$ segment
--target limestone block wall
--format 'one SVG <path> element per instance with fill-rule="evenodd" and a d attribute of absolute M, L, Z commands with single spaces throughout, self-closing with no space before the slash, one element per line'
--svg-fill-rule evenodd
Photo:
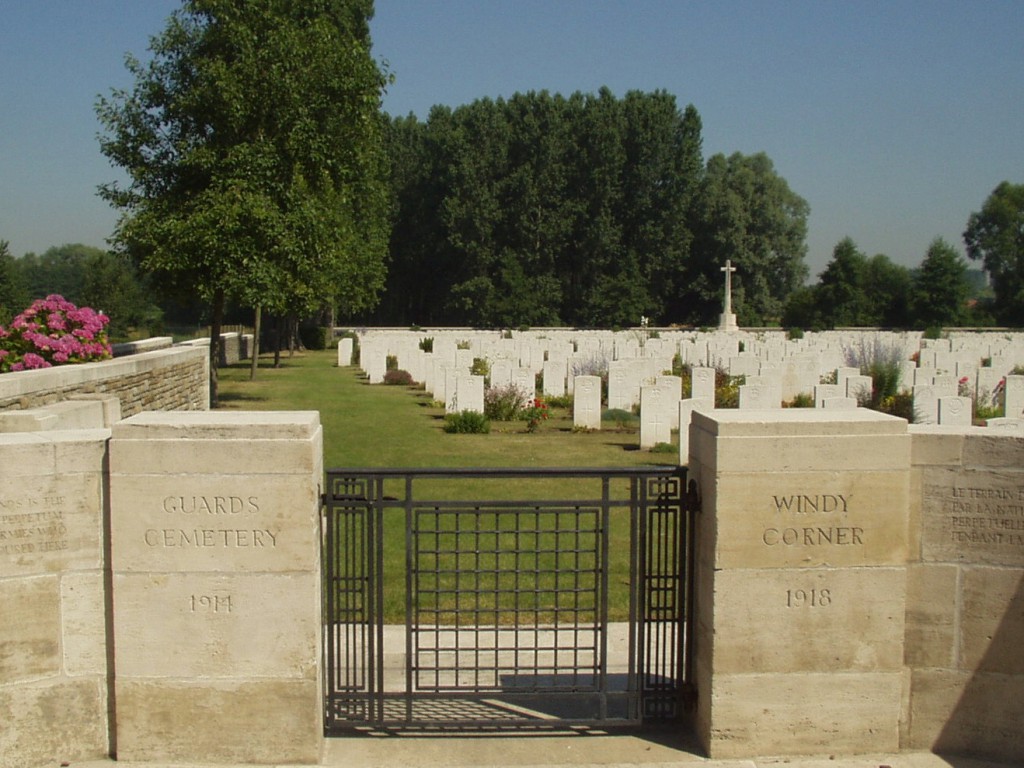
<path fill-rule="evenodd" d="M 23 768 L 100 758 L 111 751 L 108 640 L 109 607 L 105 571 L 105 458 L 109 429 L 0 434 L 0 689 L 0 768 Z"/>
<path fill-rule="evenodd" d="M 912 427 L 914 501 L 911 529 L 918 534 L 912 542 L 908 582 L 906 651 L 910 696 L 902 736 L 903 748 L 981 755 L 1016 764 L 1024 752 L 1024 549 L 1024 436 L 999 434 L 975 428 L 956 431 L 939 427 Z"/>
<path fill-rule="evenodd" d="M 319 512 L 322 477 L 322 433 L 317 412 L 214 412 L 202 413 L 144 413 L 114 425 L 110 446 L 111 548 L 116 686 L 117 757 L 125 760 L 190 762 L 200 755 L 205 762 L 317 763 L 322 749 L 321 586 Z"/>
<path fill-rule="evenodd" d="M 711 758 L 897 751 L 903 699 L 906 572 L 911 447 L 905 421 L 862 409 L 830 412 L 807 409 L 694 412 L 690 430 L 690 472 L 701 492 L 695 573 L 695 668 L 697 703 L 694 718 L 698 739 Z"/>
<path fill-rule="evenodd" d="M 163 410 L 206 410 L 209 403 L 209 369 L 208 352 L 206 348 L 182 346 L 88 364 L 59 366 L 47 369 L 9 373 L 0 376 L 0 411 L 32 409 L 69 399 L 76 395 L 113 395 L 119 399 L 122 416 L 127 417 L 144 411 Z"/>

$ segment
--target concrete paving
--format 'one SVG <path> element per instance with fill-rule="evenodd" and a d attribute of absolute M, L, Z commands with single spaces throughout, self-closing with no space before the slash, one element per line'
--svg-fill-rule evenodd
<path fill-rule="evenodd" d="M 765 757 L 729 760 L 708 760 L 682 744 L 673 744 L 654 735 L 587 735 L 571 736 L 529 735 L 468 737 L 462 734 L 455 736 L 355 736 L 327 740 L 320 765 L 329 768 L 636 768 L 644 766 L 655 768 L 1012 768 L 1008 765 L 966 757 L 939 756 L 927 753 L 903 753 L 895 755 L 862 755 L 856 756 L 826 755 L 811 757 Z M 96 761 L 70 763 L 70 768 L 215 768 L 197 756 L 196 763 L 156 763 Z M 218 764 L 216 768 L 256 768 L 252 766 Z M 299 768 L 291 765 L 281 765 L 274 768 Z M 1016 766 L 1024 765 L 1024 758 Z"/>

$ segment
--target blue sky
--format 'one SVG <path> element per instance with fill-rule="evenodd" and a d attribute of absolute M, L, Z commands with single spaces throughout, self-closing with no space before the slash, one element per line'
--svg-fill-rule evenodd
<path fill-rule="evenodd" d="M 808 262 L 813 278 L 824 268 L 838 239 L 849 235 L 869 256 L 879 252 L 908 267 L 919 264 L 932 238 L 940 236 L 962 249 L 961 234 L 968 218 L 1002 179 L 1024 184 L 1024 2 L 987 0 L 976 2 L 691 2 L 687 0 L 377 0 L 372 30 L 375 57 L 385 61 L 396 79 L 384 99 L 388 113 L 426 115 L 433 104 L 457 105 L 532 90 L 593 92 L 606 85 L 619 97 L 629 90 L 667 90 L 682 107 L 692 102 L 703 118 L 704 154 L 765 151 L 793 189 L 810 203 Z M 94 101 L 129 80 L 122 61 L 126 51 L 145 56 L 148 36 L 160 30 L 177 0 L 4 0 L 0 22 L 0 239 L 7 239 L 15 256 L 71 241 L 103 246 L 117 215 L 95 195 L 96 185 L 119 176 L 98 150 Z"/>

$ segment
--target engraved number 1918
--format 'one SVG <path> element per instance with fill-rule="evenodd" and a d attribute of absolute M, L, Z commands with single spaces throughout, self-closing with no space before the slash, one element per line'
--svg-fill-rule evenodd
<path fill-rule="evenodd" d="M 830 589 L 813 589 L 807 590 L 803 589 L 787 590 L 787 607 L 793 608 L 804 607 L 825 607 L 831 604 L 832 599 Z"/>

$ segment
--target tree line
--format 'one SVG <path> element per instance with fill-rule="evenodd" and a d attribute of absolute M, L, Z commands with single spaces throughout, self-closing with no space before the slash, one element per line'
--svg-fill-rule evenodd
<path fill-rule="evenodd" d="M 555 95 L 543 91 L 432 109 L 426 119 L 387 116 L 380 100 L 391 75 L 369 52 L 373 0 L 323 0 L 313 5 L 280 0 L 186 0 L 151 41 L 149 59 L 126 58 L 134 84 L 98 100 L 102 152 L 126 173 L 127 182 L 102 186 L 101 193 L 121 214 L 109 253 L 62 249 L 19 261 L 0 249 L 0 315 L 17 313 L 41 290 L 102 308 L 125 326 L 168 312 L 191 312 L 216 330 L 232 306 L 258 319 L 263 311 L 290 318 L 314 317 L 316 323 L 459 324 L 493 327 L 558 325 L 614 327 L 636 325 L 642 316 L 657 324 L 714 325 L 721 310 L 724 262 L 734 264 L 734 308 L 742 325 L 782 324 L 812 328 L 852 325 L 1024 324 L 1024 186 L 1003 182 L 968 220 L 964 235 L 969 258 L 981 262 L 991 281 L 992 298 L 967 312 L 966 265 L 949 243 L 933 242 L 917 271 L 897 266 L 882 254 L 870 258 L 845 238 L 815 285 L 804 286 L 808 206 L 762 153 L 703 156 L 701 115 L 665 91 Z"/>
<path fill-rule="evenodd" d="M 508 99 L 482 99 L 458 108 L 434 107 L 423 123 L 414 116 L 390 118 L 386 138 L 389 159 L 392 218 L 389 271 L 375 320 L 388 324 L 453 324 L 492 327 L 528 325 L 635 326 L 643 315 L 660 324 L 711 323 L 721 310 L 721 266 L 728 257 L 738 266 L 733 288 L 743 323 L 778 321 L 786 297 L 803 282 L 807 205 L 778 174 L 765 154 L 702 157 L 702 120 L 693 104 L 680 109 L 669 92 L 630 92 L 618 99 L 605 87 L 596 94 L 551 95 L 546 91 L 517 94 Z"/>

